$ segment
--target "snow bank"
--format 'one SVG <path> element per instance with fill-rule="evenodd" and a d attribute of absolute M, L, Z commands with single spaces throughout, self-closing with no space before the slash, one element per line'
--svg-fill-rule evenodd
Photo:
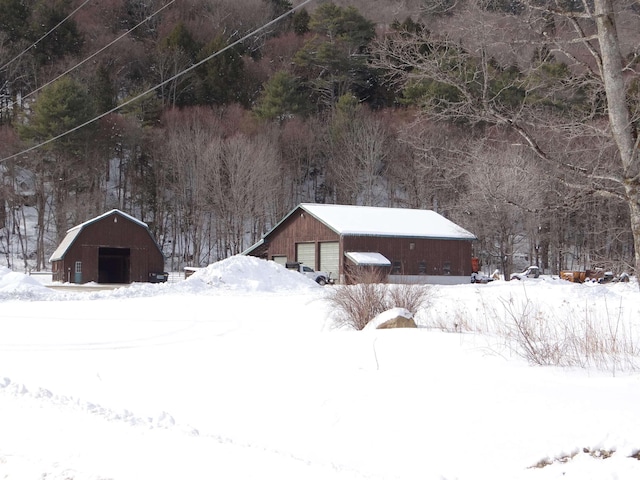
<path fill-rule="evenodd" d="M 19 299 L 36 299 L 48 295 L 50 291 L 39 282 L 29 276 L 9 270 L 8 267 L 0 266 L 0 300 Z"/>
<path fill-rule="evenodd" d="M 306 290 L 320 287 L 316 282 L 297 272 L 291 271 L 274 262 L 248 256 L 237 255 L 227 259 L 217 262 L 197 271 L 186 280 L 191 283 L 203 283 L 215 288 L 253 292 L 269 292 L 297 290 Z"/>

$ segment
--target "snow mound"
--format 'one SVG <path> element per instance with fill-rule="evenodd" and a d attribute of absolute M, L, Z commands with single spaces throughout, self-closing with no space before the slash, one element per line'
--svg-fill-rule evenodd
<path fill-rule="evenodd" d="M 49 295 L 49 290 L 36 280 L 27 275 L 12 271 L 6 267 L 0 265 L 0 300 L 9 299 L 27 299 L 38 298 L 44 295 Z"/>
<path fill-rule="evenodd" d="M 274 262 L 248 256 L 236 255 L 198 270 L 188 278 L 186 282 L 201 282 L 213 287 L 252 292 L 269 292 L 299 290 L 306 290 L 320 287 L 317 283 L 300 273 L 288 270 L 284 267 Z"/>

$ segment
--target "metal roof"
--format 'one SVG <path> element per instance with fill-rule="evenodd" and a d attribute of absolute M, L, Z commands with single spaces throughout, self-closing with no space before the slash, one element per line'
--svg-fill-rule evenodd
<path fill-rule="evenodd" d="M 434 211 L 402 208 L 316 204 L 307 204 L 303 203 L 298 206 L 340 235 L 352 235 L 394 237 L 405 237 L 468 240 L 477 240 L 475 235 Z"/>

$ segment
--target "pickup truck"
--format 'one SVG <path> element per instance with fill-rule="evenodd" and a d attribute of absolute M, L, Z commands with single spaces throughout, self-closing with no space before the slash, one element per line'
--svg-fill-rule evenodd
<path fill-rule="evenodd" d="M 538 266 L 534 266 L 532 265 L 527 268 L 522 272 L 515 273 L 511 274 L 510 279 L 513 280 L 522 280 L 528 278 L 539 278 L 540 274 L 540 270 Z"/>
<path fill-rule="evenodd" d="M 316 271 L 309 267 L 299 262 L 287 262 L 285 266 L 288 269 L 297 271 L 302 274 L 310 278 L 316 282 L 320 285 L 332 284 L 335 282 L 330 277 L 330 273 L 328 274 L 324 272 Z"/>

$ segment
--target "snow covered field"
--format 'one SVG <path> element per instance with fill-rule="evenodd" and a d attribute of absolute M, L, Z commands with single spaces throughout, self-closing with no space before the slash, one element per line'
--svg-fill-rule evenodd
<path fill-rule="evenodd" d="M 416 479 L 481 480 L 558 479 L 637 480 L 640 476 L 640 295 L 637 284 L 577 285 L 549 278 L 518 282 L 430 287 L 430 304 L 417 314 L 418 329 L 352 331 L 335 328 L 327 296 L 334 287 L 320 287 L 298 274 L 255 258 L 235 257 L 203 269 L 189 279 L 175 284 L 137 284 L 111 291 L 74 292 L 48 289 L 32 278 L 0 269 L 0 479 L 94 480 L 257 479 Z M 609 361 L 591 362 L 585 367 L 532 366 L 511 334 L 522 317 L 587 335 L 598 324 L 622 351 Z"/>

